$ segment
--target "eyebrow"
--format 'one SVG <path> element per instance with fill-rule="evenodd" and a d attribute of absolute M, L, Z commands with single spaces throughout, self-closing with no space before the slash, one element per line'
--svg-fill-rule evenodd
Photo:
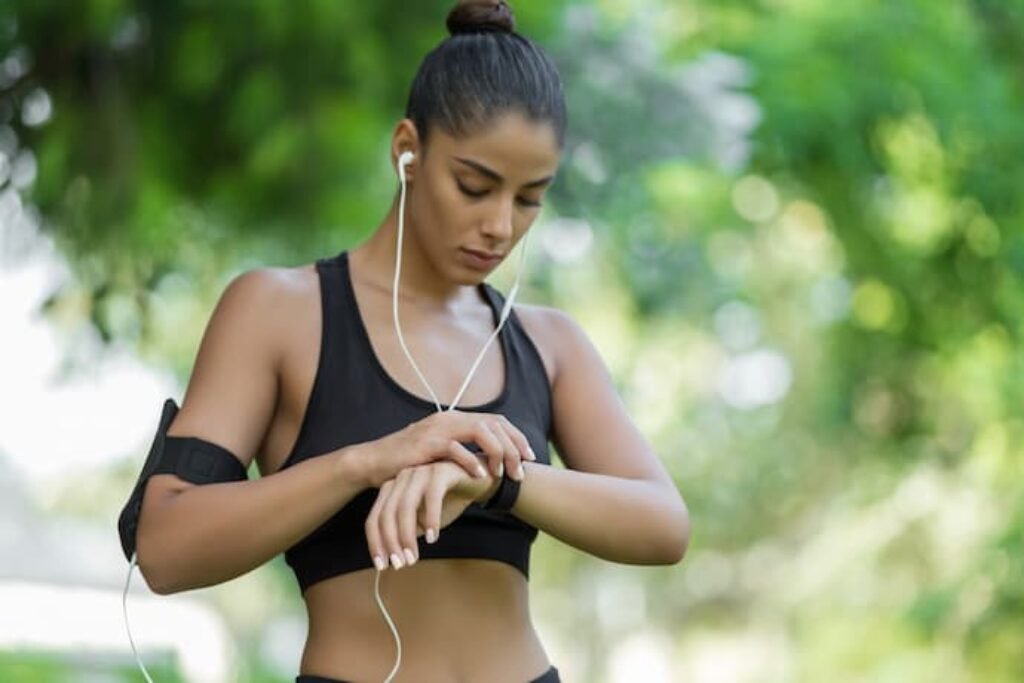
<path fill-rule="evenodd" d="M 459 157 L 451 157 L 454 159 L 476 170 L 482 174 L 499 183 L 504 180 L 500 174 L 484 165 L 470 159 Z M 547 184 L 555 178 L 552 174 L 539 179 L 531 181 L 525 184 L 524 187 L 529 188 L 539 187 Z"/>

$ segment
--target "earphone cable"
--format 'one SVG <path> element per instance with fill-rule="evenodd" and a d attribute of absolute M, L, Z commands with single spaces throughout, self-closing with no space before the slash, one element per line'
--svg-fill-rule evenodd
<path fill-rule="evenodd" d="M 402 333 L 399 321 L 397 293 L 399 286 L 401 267 L 401 256 L 403 245 L 403 229 L 406 195 L 406 182 L 404 168 L 407 153 L 403 153 L 399 161 L 399 171 L 401 182 L 401 191 L 399 207 L 398 228 L 396 244 L 396 259 L 392 292 L 393 292 L 393 304 L 392 308 L 393 318 L 401 348 L 409 361 L 420 380 L 431 396 L 438 412 L 442 411 L 438 398 L 424 376 L 408 349 Z"/>
<path fill-rule="evenodd" d="M 401 181 L 401 188 L 396 245 L 396 257 L 392 295 L 392 310 L 396 332 L 402 349 L 417 375 L 430 394 L 438 412 L 443 412 L 440 402 L 410 353 L 403 337 L 398 312 L 398 292 L 400 279 L 401 259 L 404 229 L 404 213 L 406 190 L 406 182 L 404 166 L 409 157 L 407 152 L 399 156 L 399 174 Z M 485 343 L 471 367 L 461 387 L 447 410 L 454 410 L 465 391 L 490 345 L 499 334 L 510 314 L 515 297 L 518 292 L 520 280 L 525 260 L 526 248 L 529 232 L 524 237 L 514 283 L 507 298 L 500 314 L 498 324 Z M 377 602 L 395 637 L 398 653 L 394 667 L 383 683 L 390 683 L 400 667 L 401 657 L 401 642 L 400 637 L 381 599 L 379 592 L 379 578 L 383 570 L 377 569 L 375 585 L 375 595 Z"/>
<path fill-rule="evenodd" d="M 144 665 L 138 652 L 131 633 L 127 610 L 127 596 L 133 570 L 137 564 L 137 556 L 133 551 L 130 563 L 122 601 L 123 613 L 130 644 L 137 662 L 147 682 L 148 683 L 154 683 Z"/>

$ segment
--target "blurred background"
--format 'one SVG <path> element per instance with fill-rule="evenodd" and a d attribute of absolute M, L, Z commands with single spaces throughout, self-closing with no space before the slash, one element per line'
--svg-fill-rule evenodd
<path fill-rule="evenodd" d="M 605 563 L 541 534 L 533 551 L 531 607 L 543 641 L 567 683 L 967 682 L 1024 680 L 1024 359 L 1019 342 L 1024 331 L 1024 0 L 515 0 L 519 30 L 549 49 L 565 79 L 571 123 L 563 165 L 535 231 L 521 300 L 561 307 L 580 320 L 605 358 L 627 406 L 673 475 L 689 507 L 694 534 L 684 562 L 668 568 Z M 382 220 L 396 187 L 387 144 L 420 58 L 445 36 L 447 1 L 227 0 L 7 0 L 0 5 L 0 681 L 139 681 L 120 606 L 128 569 L 117 540 L 116 517 L 141 467 L 165 397 L 181 400 L 204 326 L 226 282 L 247 268 L 300 265 L 356 244 Z M 260 569 L 214 588 L 156 597 L 135 571 L 128 602 L 133 636 L 157 681 L 292 681 L 305 635 L 304 610 L 294 581 L 280 556 Z M 512 270 L 504 267 L 491 282 L 507 289 Z"/>

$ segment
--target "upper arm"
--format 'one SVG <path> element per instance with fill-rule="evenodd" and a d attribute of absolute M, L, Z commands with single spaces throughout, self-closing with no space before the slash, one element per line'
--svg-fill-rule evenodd
<path fill-rule="evenodd" d="M 563 461 L 571 469 L 628 478 L 659 482 L 674 487 L 671 478 L 646 439 L 633 422 L 616 390 L 609 372 L 597 349 L 579 325 L 566 313 L 553 309 L 545 309 L 548 333 L 555 350 L 556 365 L 552 387 L 553 442 Z"/>
<path fill-rule="evenodd" d="M 179 411 L 167 430 L 168 436 L 193 436 L 219 445 L 231 452 L 248 468 L 256 453 L 272 418 L 277 398 L 279 357 L 282 346 L 278 329 L 284 294 L 277 275 L 270 269 L 254 269 L 236 276 L 224 290 L 211 316 L 201 340 L 186 392 Z M 154 475 L 148 486 L 158 498 L 170 492 L 178 492 L 194 485 L 172 474 Z"/>

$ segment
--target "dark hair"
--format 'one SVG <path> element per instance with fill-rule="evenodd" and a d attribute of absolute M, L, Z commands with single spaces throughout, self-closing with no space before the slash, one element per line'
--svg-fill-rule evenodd
<path fill-rule="evenodd" d="M 548 121 L 553 124 L 559 148 L 563 148 L 567 118 L 560 76 L 552 60 L 538 45 L 515 31 L 515 21 L 511 8 L 502 0 L 461 1 L 450 11 L 446 23 L 450 35 L 424 57 L 411 86 L 405 115 L 415 123 L 421 141 L 425 147 L 431 125 L 436 124 L 449 135 L 458 136 L 474 132 L 498 115 L 510 110 L 518 111 L 533 121 Z"/>

